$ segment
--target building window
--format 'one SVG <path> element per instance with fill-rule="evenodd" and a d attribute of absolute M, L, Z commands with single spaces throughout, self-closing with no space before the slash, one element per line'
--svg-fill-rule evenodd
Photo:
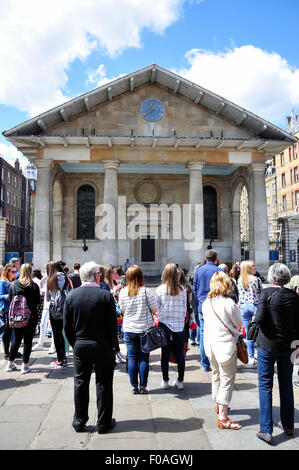
<path fill-rule="evenodd" d="M 267 215 L 269 218 L 271 214 L 271 210 L 270 205 L 267 205 Z"/>
<path fill-rule="evenodd" d="M 297 153 L 297 144 L 295 144 L 294 147 L 294 160 L 298 158 Z"/>
<path fill-rule="evenodd" d="M 280 155 L 281 159 L 281 166 L 284 166 L 285 164 L 285 158 L 284 153 L 283 151 Z"/>
<path fill-rule="evenodd" d="M 274 208 L 275 207 L 277 206 L 277 198 L 276 194 L 274 194 L 272 200 Z"/>
<path fill-rule="evenodd" d="M 11 181 L 11 175 L 9 171 L 8 170 L 7 177 L 7 181 L 10 185 Z"/>
<path fill-rule="evenodd" d="M 285 173 L 282 173 L 281 178 L 281 185 L 283 188 L 286 187 L 286 182 Z"/>
<path fill-rule="evenodd" d="M 298 167 L 295 167 L 294 170 L 294 182 L 296 182 L 296 184 L 299 180 Z"/>
<path fill-rule="evenodd" d="M 88 185 L 83 185 L 78 189 L 77 196 L 77 239 L 84 239 L 84 235 L 86 239 L 95 239 L 95 192 L 92 186 Z"/>
<path fill-rule="evenodd" d="M 209 186 L 205 186 L 203 190 L 204 214 L 204 233 L 205 239 L 218 239 L 218 214 L 217 199 L 217 195 L 216 191 L 213 187 Z"/>
<path fill-rule="evenodd" d="M 290 183 L 292 186 L 293 182 L 293 172 L 291 168 L 290 173 Z"/>
<path fill-rule="evenodd" d="M 270 197 L 270 187 L 268 186 L 266 186 L 266 196 L 267 198 Z"/>
<path fill-rule="evenodd" d="M 297 208 L 299 208 L 299 191 L 296 191 L 295 194 L 295 203 Z"/>
<path fill-rule="evenodd" d="M 283 211 L 286 211 L 287 209 L 287 205 L 286 196 L 285 194 L 282 198 L 282 203 Z"/>
<path fill-rule="evenodd" d="M 10 204 L 10 193 L 11 192 L 7 191 L 7 203 Z"/>
<path fill-rule="evenodd" d="M 292 161 L 292 147 L 289 147 L 289 161 Z"/>

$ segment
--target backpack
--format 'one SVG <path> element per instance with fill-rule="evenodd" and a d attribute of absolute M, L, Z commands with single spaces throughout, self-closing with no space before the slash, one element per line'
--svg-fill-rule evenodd
<path fill-rule="evenodd" d="M 25 296 L 17 294 L 13 298 L 10 304 L 8 317 L 9 319 L 9 328 L 21 328 L 27 326 L 29 320 L 31 316 L 31 311 L 28 306 Z"/>
<path fill-rule="evenodd" d="M 52 318 L 56 320 L 62 320 L 63 318 L 63 310 L 66 297 L 67 294 L 69 290 L 68 287 L 70 287 L 67 279 L 66 277 L 65 282 L 65 283 L 62 289 L 60 289 L 56 292 L 55 297 L 54 299 L 51 298 L 49 306 L 49 313 Z"/>

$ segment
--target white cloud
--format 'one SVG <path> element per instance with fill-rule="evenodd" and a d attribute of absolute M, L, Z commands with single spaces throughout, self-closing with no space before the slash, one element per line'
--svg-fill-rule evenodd
<path fill-rule="evenodd" d="M 22 168 L 24 168 L 29 162 L 29 160 L 20 152 L 14 146 L 1 143 L 0 144 L 0 157 L 4 158 L 7 162 L 13 166 L 16 160 L 17 159 L 18 159 Z"/>
<path fill-rule="evenodd" d="M 106 54 L 113 57 L 130 47 L 141 48 L 141 31 L 146 28 L 157 34 L 163 33 L 168 26 L 179 18 L 185 0 L 158 0 L 155 5 L 147 0 L 38 0 L 1 0 L 0 5 L 0 102 L 27 112 L 32 116 L 51 108 L 71 98 L 64 93 L 68 81 L 67 70 L 74 59 L 86 60 L 93 50 L 100 48 Z"/>
<path fill-rule="evenodd" d="M 104 64 L 100 64 L 100 65 L 96 70 L 88 72 L 88 78 L 85 84 L 87 88 L 90 85 L 92 85 L 92 88 L 96 88 L 104 85 L 125 75 L 121 74 L 115 77 L 109 78 L 107 77 L 106 73 L 106 68 Z"/>
<path fill-rule="evenodd" d="M 175 72 L 190 80 L 264 118 L 273 123 L 285 125 L 285 116 L 290 115 L 292 108 L 299 108 L 299 70 L 292 66 L 277 53 L 271 53 L 251 45 L 239 47 L 234 47 L 224 52 L 213 52 L 205 50 L 194 49 L 187 52 L 186 57 L 191 67 Z"/>

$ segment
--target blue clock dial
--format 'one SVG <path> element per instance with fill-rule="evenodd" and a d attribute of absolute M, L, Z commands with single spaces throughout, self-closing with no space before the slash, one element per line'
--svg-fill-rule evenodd
<path fill-rule="evenodd" d="M 155 122 L 160 120 L 164 117 L 165 113 L 165 107 L 163 103 L 157 99 L 155 98 L 148 98 L 141 103 L 140 108 L 140 112 L 142 117 L 147 121 L 151 122 Z"/>

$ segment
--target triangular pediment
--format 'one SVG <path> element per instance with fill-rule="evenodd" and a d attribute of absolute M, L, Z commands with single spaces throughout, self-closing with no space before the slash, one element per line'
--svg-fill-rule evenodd
<path fill-rule="evenodd" d="M 16 146 L 22 141 L 22 145 L 30 144 L 43 145 L 63 143 L 59 141 L 55 142 L 55 136 L 68 139 L 65 145 L 82 143 L 83 138 L 88 138 L 87 144 L 112 144 L 112 138 L 117 143 L 127 143 L 132 139 L 138 140 L 141 145 L 155 145 L 158 138 L 160 144 L 200 146 L 204 143 L 218 147 L 231 145 L 240 148 L 248 146 L 265 147 L 269 145 L 274 151 L 298 140 L 279 128 L 233 103 L 165 69 L 154 64 L 82 95 L 17 126 L 2 134 Z M 140 111 L 140 106 L 147 98 L 154 98 L 164 105 L 165 115 L 155 122 L 148 122 Z"/>

